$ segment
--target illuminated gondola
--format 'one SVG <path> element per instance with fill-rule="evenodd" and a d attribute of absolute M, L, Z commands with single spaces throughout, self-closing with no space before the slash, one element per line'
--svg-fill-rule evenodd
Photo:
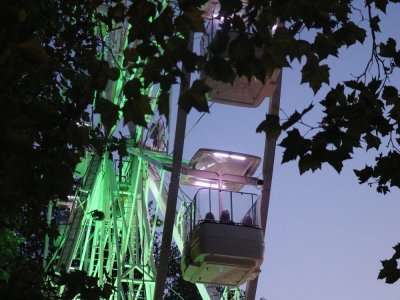
<path fill-rule="evenodd" d="M 233 286 L 238 286 L 249 280 L 254 279 L 259 273 L 263 259 L 264 247 L 263 233 L 260 227 L 257 195 L 240 191 L 244 185 L 249 184 L 255 185 L 261 183 L 256 179 L 251 177 L 259 165 L 260 158 L 244 154 L 206 149 L 200 149 L 191 160 L 180 183 L 201 187 L 191 203 L 187 208 L 184 217 L 184 228 L 183 232 L 185 247 L 182 258 L 182 272 L 185 280 L 195 283 L 206 283 Z"/>

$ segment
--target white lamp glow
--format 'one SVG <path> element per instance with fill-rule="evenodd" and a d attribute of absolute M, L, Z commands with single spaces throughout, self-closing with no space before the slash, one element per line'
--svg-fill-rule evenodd
<path fill-rule="evenodd" d="M 229 156 L 229 154 L 217 152 L 214 152 L 213 155 L 217 157 L 219 157 L 228 158 Z"/>
<path fill-rule="evenodd" d="M 215 188 L 219 188 L 218 185 L 219 184 L 212 184 L 202 181 L 196 181 L 195 180 L 194 185 L 202 187 L 208 187 Z"/>
<path fill-rule="evenodd" d="M 245 160 L 246 158 L 246 157 L 238 155 L 231 155 L 229 156 L 233 159 L 240 160 Z"/>

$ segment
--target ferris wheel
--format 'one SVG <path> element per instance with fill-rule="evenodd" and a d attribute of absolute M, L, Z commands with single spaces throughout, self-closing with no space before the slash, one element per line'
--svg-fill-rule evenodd
<path fill-rule="evenodd" d="M 257 286 L 257 279 L 264 256 L 264 237 L 275 145 L 275 141 L 267 141 L 263 166 L 264 182 L 252 177 L 261 162 L 261 158 L 246 154 L 215 149 L 199 149 L 190 161 L 182 160 L 183 134 L 178 131 L 182 124 L 177 124 L 173 158 L 169 153 L 169 132 L 163 117 L 156 114 L 148 120 L 148 129 L 129 125 L 129 137 L 126 148 L 128 156 L 119 158 L 115 161 L 110 160 L 110 152 L 100 154 L 89 151 L 75 170 L 82 178 L 82 183 L 75 194 L 66 201 L 58 201 L 54 210 L 61 235 L 54 243 L 55 251 L 53 257 L 49 258 L 47 268 L 52 267 L 59 272 L 85 271 L 88 276 L 96 278 L 99 286 L 109 285 L 113 289 L 111 299 L 160 299 L 166 286 L 162 268 L 168 265 L 168 252 L 172 236 L 181 254 L 182 275 L 185 280 L 196 284 L 202 299 L 239 299 L 242 295 L 237 287 L 247 284 L 245 299 L 254 299 Z M 257 107 L 266 97 L 270 97 L 270 114 L 277 114 L 279 107 L 281 72 L 277 71 L 263 84 L 255 79 L 236 78 L 233 85 L 220 83 L 208 78 L 203 79 L 213 89 L 212 98 L 214 102 L 245 107 Z M 122 63 L 122 54 L 127 45 L 126 27 L 122 27 L 105 37 L 111 53 L 104 53 L 110 64 Z M 119 81 L 107 83 L 106 99 L 113 99 L 115 105 L 124 105 L 121 89 L 127 77 L 141 76 L 137 74 L 122 75 Z M 198 189 L 194 196 L 176 206 L 179 184 L 193 186 Z M 162 240 L 159 267 L 155 262 L 155 237 L 162 233 Z M 262 195 L 240 192 L 244 185 L 263 186 Z M 159 88 L 155 85 L 147 90 L 154 109 L 159 95 Z M 177 299 L 191 299 L 189 295 L 177 294 Z M 209 11 L 215 10 L 216 1 L 210 1 Z M 203 38 L 210 39 L 214 33 L 210 30 Z M 212 21 L 205 13 L 205 21 L 212 25 Z M 178 122 L 187 122 L 181 118 L 178 110 Z M 160 220 L 164 220 L 164 227 L 158 227 Z"/>

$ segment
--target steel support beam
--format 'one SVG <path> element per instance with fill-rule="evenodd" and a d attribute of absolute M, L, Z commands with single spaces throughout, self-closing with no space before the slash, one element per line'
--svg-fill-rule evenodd
<path fill-rule="evenodd" d="M 265 143 L 263 163 L 263 180 L 264 178 L 262 189 L 261 204 L 260 208 L 261 216 L 261 227 L 265 236 L 269 205 L 273 171 L 274 162 L 276 145 L 276 139 L 272 139 L 268 140 L 266 137 Z M 272 96 L 270 101 L 269 106 L 268 114 L 279 115 L 280 103 L 281 90 L 282 76 L 282 71 L 281 71 L 278 78 L 278 86 Z M 258 281 L 258 277 L 253 280 L 248 282 L 246 286 L 245 300 L 254 300 L 256 295 Z"/>
<path fill-rule="evenodd" d="M 171 176 L 169 187 L 165 217 L 160 254 L 160 260 L 157 272 L 154 297 L 154 300 L 161 300 L 163 297 L 166 278 L 172 237 L 175 220 L 177 198 L 178 196 L 179 184 L 182 162 L 187 114 L 182 108 L 178 106 L 178 110 L 175 135 L 174 141 L 173 160 Z M 183 70 L 185 76 L 180 85 L 180 96 L 190 88 L 191 74 Z M 191 51 L 193 47 L 193 32 L 191 32 L 189 38 L 188 47 Z"/>

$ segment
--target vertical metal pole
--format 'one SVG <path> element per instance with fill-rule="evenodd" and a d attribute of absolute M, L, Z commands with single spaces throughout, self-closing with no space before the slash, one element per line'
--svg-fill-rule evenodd
<path fill-rule="evenodd" d="M 254 210 L 254 203 L 253 194 L 251 194 L 251 211 L 252 225 L 258 224 L 256 222 Z"/>
<path fill-rule="evenodd" d="M 192 234 L 193 226 L 193 203 L 190 203 L 189 210 L 189 223 L 190 227 L 189 227 L 190 229 L 189 234 Z M 196 198 L 194 198 L 195 200 L 193 201 L 196 201 Z"/>
<path fill-rule="evenodd" d="M 122 266 L 120 248 L 119 239 L 119 235 L 117 221 L 117 212 L 116 203 L 117 199 L 112 199 L 112 215 L 113 221 L 114 239 L 116 254 L 115 252 L 117 264 L 117 284 L 118 290 L 117 295 L 117 299 L 125 299 L 125 297 L 123 293 L 122 283 L 121 278 L 122 280 Z"/>
<path fill-rule="evenodd" d="M 122 180 L 122 165 L 123 161 L 122 160 L 122 156 L 120 156 L 119 159 L 119 173 L 118 171 L 119 177 L 119 181 L 121 184 Z"/>
<path fill-rule="evenodd" d="M 94 275 L 95 263 L 96 250 L 98 246 L 99 239 L 99 235 L 98 230 L 99 232 L 99 227 L 101 227 L 101 223 L 100 225 L 99 222 L 95 222 L 94 228 L 95 226 L 94 232 L 92 238 L 92 244 L 91 242 L 92 249 L 89 250 L 88 253 L 89 255 L 89 251 L 90 251 L 90 256 L 88 268 L 86 268 L 86 270 L 89 276 L 93 276 Z"/>
<path fill-rule="evenodd" d="M 233 205 L 232 200 L 233 202 L 232 196 L 232 192 L 230 192 L 230 203 L 231 213 L 230 211 L 231 217 L 231 221 L 233 221 Z"/>
<path fill-rule="evenodd" d="M 211 191 L 209 188 L 208 192 L 209 190 L 209 212 L 212 212 L 211 207 Z"/>
<path fill-rule="evenodd" d="M 103 285 L 104 281 L 104 273 L 103 275 L 104 269 L 104 251 L 106 243 L 105 238 L 106 240 L 105 231 L 105 222 L 101 222 L 101 236 L 104 237 L 100 240 L 99 251 L 99 258 L 98 256 L 99 261 L 98 272 L 99 284 L 102 285 Z"/>
<path fill-rule="evenodd" d="M 193 219 L 193 229 L 196 223 L 196 219 L 197 215 L 196 217 L 197 205 L 197 196 L 195 199 L 194 205 L 193 216 L 192 221 Z"/>
<path fill-rule="evenodd" d="M 223 200 L 221 191 L 222 187 L 221 179 L 219 178 L 218 182 L 218 186 L 219 190 L 218 189 L 219 205 L 219 215 L 220 217 L 223 210 Z M 219 173 L 218 176 L 220 176 Z"/>
<path fill-rule="evenodd" d="M 265 236 L 269 205 L 273 170 L 274 161 L 276 144 L 276 139 L 272 139 L 270 140 L 266 139 L 265 143 L 263 163 L 263 183 L 261 201 L 260 209 L 261 215 L 261 227 Z M 282 73 L 281 69 L 278 79 L 278 85 L 272 96 L 269 105 L 268 115 L 269 114 L 279 115 L 280 99 L 281 91 Z M 247 283 L 246 287 L 246 291 L 245 300 L 253 300 L 255 299 L 258 281 L 258 277 L 253 280 Z"/>
<path fill-rule="evenodd" d="M 181 170 L 186 124 L 187 113 L 182 108 L 178 107 L 177 121 L 174 142 L 173 162 L 170 182 L 169 187 L 163 232 L 160 254 L 160 260 L 157 272 L 155 289 L 154 300 L 161 300 L 163 297 L 168 265 L 169 255 L 175 219 L 177 198 L 178 194 L 180 174 Z M 180 95 L 190 88 L 190 73 L 183 70 L 185 77 L 180 86 Z M 193 33 L 190 33 L 188 44 L 188 47 L 191 51 L 193 47 Z"/>

